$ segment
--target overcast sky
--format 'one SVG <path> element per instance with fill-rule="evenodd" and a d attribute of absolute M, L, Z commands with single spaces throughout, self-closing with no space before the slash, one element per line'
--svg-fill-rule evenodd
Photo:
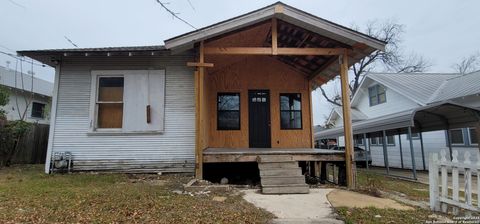
<path fill-rule="evenodd" d="M 80 47 L 134 46 L 139 45 L 163 45 L 163 40 L 192 30 L 192 28 L 173 18 L 153 0 L 9 0 L 0 0 L 0 19 L 2 23 L 0 35 L 0 51 L 12 53 L 17 50 L 59 48 L 70 48 L 74 47 L 63 37 L 66 36 Z M 369 21 L 376 20 L 383 21 L 392 19 L 405 26 L 403 47 L 405 52 L 416 52 L 432 62 L 431 72 L 453 72 L 452 64 L 469 55 L 480 50 L 480 1 L 474 0 L 449 1 L 445 0 L 404 0 L 400 1 L 368 0 L 361 1 L 357 0 L 316 1 L 312 0 L 286 0 L 282 2 L 333 22 L 348 26 L 355 24 L 361 27 Z M 271 4 L 276 1 L 200 0 L 185 0 L 165 0 L 170 8 L 197 28 L 209 25 Z M 314 124 L 322 124 L 331 108 L 318 92 L 314 92 Z M 34 71 L 37 77 L 53 81 L 54 69 L 35 66 Z M 15 67 L 15 60 L 0 53 L 0 65 L 5 66 L 7 61 L 11 61 L 10 67 Z M 327 88 L 330 93 L 338 83 L 333 82 Z"/>

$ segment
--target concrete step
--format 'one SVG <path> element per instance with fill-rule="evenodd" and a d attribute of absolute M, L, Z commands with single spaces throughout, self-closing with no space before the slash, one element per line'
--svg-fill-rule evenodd
<path fill-rule="evenodd" d="M 286 168 L 297 168 L 299 167 L 298 162 L 269 162 L 267 163 L 259 163 L 258 165 L 260 170 L 269 169 Z"/>
<path fill-rule="evenodd" d="M 272 169 L 260 170 L 260 174 L 261 178 L 269 176 L 302 176 L 301 173 L 301 169 L 299 168 L 286 168 L 282 169 L 276 168 L 278 169 Z"/>
<path fill-rule="evenodd" d="M 272 185 L 262 185 L 262 193 L 267 194 L 308 194 L 309 192 L 309 187 L 308 185 L 304 183 L 305 184 L 292 184 Z"/>
<path fill-rule="evenodd" d="M 305 177 L 303 176 L 265 176 L 261 178 L 261 182 L 262 186 L 265 185 L 274 185 L 293 184 L 305 184 Z"/>

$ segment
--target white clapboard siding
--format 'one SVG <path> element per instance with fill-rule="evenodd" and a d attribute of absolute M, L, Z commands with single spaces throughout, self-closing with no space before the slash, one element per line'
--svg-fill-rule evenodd
<path fill-rule="evenodd" d="M 193 172 L 194 166 L 195 131 L 194 79 L 192 69 L 185 66 L 187 61 L 193 60 L 190 55 L 161 56 L 141 57 L 137 56 L 129 57 L 65 57 L 62 63 L 59 80 L 58 99 L 52 148 L 54 152 L 70 151 L 73 155 L 73 170 L 80 171 L 88 170 L 105 171 L 134 172 Z M 89 116 L 91 83 L 91 70 L 134 70 L 136 69 L 162 69 L 166 71 L 165 82 L 165 131 L 161 134 L 149 134 L 97 135 L 89 134 L 90 120 Z"/>
<path fill-rule="evenodd" d="M 443 149 L 448 149 L 446 139 L 445 131 L 435 131 L 422 133 L 424 145 L 425 165 L 425 169 L 428 169 L 429 163 L 428 155 L 431 153 L 439 153 Z M 395 146 L 391 145 L 387 146 L 387 150 L 389 167 L 397 168 L 401 168 L 400 150 L 398 138 L 398 135 L 395 136 Z M 401 135 L 402 140 L 402 151 L 404 168 L 412 168 L 410 145 L 407 135 Z M 372 165 L 384 167 L 384 154 L 382 146 L 371 146 Z M 413 143 L 416 166 L 417 170 L 423 170 L 423 164 L 420 140 L 418 138 L 414 138 Z M 478 151 L 478 146 L 466 147 L 459 147 L 453 146 L 451 150 L 458 150 L 460 157 L 466 152 L 474 153 Z M 472 162 L 477 162 L 476 158 L 472 158 Z M 447 153 L 447 157 L 449 158 L 449 153 Z"/>

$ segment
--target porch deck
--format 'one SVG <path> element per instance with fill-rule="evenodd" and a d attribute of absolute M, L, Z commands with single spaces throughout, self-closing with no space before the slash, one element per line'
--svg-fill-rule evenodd
<path fill-rule="evenodd" d="M 336 162 L 345 161 L 345 153 L 342 151 L 327 150 L 323 149 L 309 148 L 208 148 L 203 151 L 203 162 L 206 163 L 239 162 L 256 162 L 260 159 L 264 162 L 274 162 L 297 161 L 321 161 Z"/>

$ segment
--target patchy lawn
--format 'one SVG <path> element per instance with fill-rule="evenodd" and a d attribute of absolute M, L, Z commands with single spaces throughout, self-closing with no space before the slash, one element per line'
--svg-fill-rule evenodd
<path fill-rule="evenodd" d="M 426 220 L 436 220 L 429 217 L 432 213 L 430 211 L 422 209 L 418 209 L 406 211 L 401 211 L 393 209 L 380 209 L 371 207 L 369 208 L 351 208 L 339 207 L 341 208 L 336 208 L 337 212 L 344 220 L 346 224 L 354 223 L 361 224 L 372 224 L 395 223 L 410 224 L 425 223 Z"/>
<path fill-rule="evenodd" d="M 375 224 L 380 223 L 424 223 L 428 220 L 431 221 L 438 220 L 438 216 L 434 215 L 430 210 L 417 207 L 413 210 L 402 211 L 393 209 L 383 209 L 370 207 L 368 208 L 353 208 L 340 207 L 335 208 L 340 217 L 347 223 L 371 223 Z M 387 177 L 383 175 L 365 171 L 358 171 L 357 176 L 357 189 L 359 192 L 368 194 L 379 197 L 382 191 L 395 194 L 401 193 L 408 199 L 416 201 L 429 201 L 429 190 L 428 185 L 400 179 Z"/>
<path fill-rule="evenodd" d="M 387 192 L 392 193 L 400 193 L 404 194 L 407 198 L 412 200 L 416 200 L 429 201 L 429 186 L 425 184 L 406 180 L 402 180 L 397 178 L 393 178 L 367 171 L 362 170 L 357 172 L 357 185 L 359 191 L 379 196 L 379 192 L 375 192 L 378 190 Z"/>
<path fill-rule="evenodd" d="M 222 202 L 212 200 L 215 194 L 194 196 L 176 194 L 171 191 L 181 189 L 181 184 L 186 183 L 191 177 L 176 175 L 162 175 L 92 174 L 84 173 L 45 175 L 43 171 L 43 166 L 34 166 L 16 166 L 0 170 L 0 223 L 16 223 L 20 222 L 39 223 L 79 223 L 110 223 L 114 222 L 141 223 L 264 223 L 273 218 L 272 214 L 257 208 L 243 200 L 240 195 L 222 195 L 228 198 Z"/>

